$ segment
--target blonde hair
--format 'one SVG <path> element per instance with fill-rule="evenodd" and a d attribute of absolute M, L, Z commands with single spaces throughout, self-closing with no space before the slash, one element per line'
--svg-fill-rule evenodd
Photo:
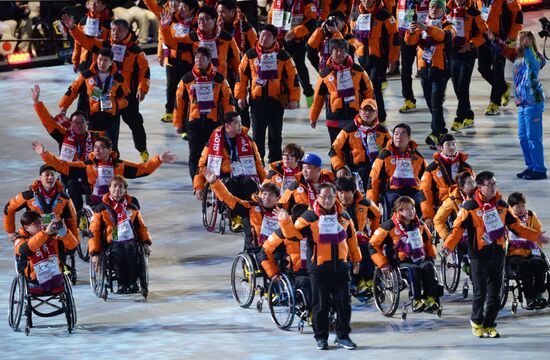
<path fill-rule="evenodd" d="M 535 52 L 535 54 L 539 53 L 539 50 L 535 35 L 533 31 L 527 30 L 521 30 L 518 34 L 517 41 L 516 39 L 517 45 L 518 57 L 524 57 L 524 52 L 525 48 L 521 45 L 523 41 L 522 41 L 525 37 L 529 38 Z"/>

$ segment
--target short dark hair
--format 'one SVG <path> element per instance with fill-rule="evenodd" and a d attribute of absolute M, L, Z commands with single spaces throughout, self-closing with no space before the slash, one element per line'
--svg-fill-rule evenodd
<path fill-rule="evenodd" d="M 187 5 L 190 9 L 195 10 L 199 8 L 199 4 L 197 0 L 181 0 L 181 2 Z"/>
<path fill-rule="evenodd" d="M 101 136 L 97 138 L 96 139 L 94 143 L 99 142 L 103 142 L 107 148 L 112 149 L 113 145 L 111 139 L 105 136 Z"/>
<path fill-rule="evenodd" d="M 114 55 L 113 51 L 109 48 L 101 48 L 98 55 L 101 55 L 110 58 L 112 60 L 114 59 Z"/>
<path fill-rule="evenodd" d="M 209 15 L 212 19 L 217 20 L 218 16 L 218 15 L 217 11 L 213 8 L 205 5 L 206 6 L 202 6 L 198 11 L 198 14 L 205 13 L 203 14 Z"/>
<path fill-rule="evenodd" d="M 439 139 L 438 144 L 438 146 L 443 146 L 445 142 L 450 141 L 456 141 L 456 140 L 452 134 L 445 134 Z"/>
<path fill-rule="evenodd" d="M 333 49 L 345 49 L 347 53 L 349 50 L 349 44 L 345 39 L 339 38 L 334 38 L 329 40 L 329 48 L 331 53 Z"/>
<path fill-rule="evenodd" d="M 225 124 L 229 124 L 233 122 L 233 120 L 234 122 L 236 117 L 240 118 L 240 116 L 237 112 L 231 111 L 230 112 L 226 112 L 224 115 L 223 123 Z"/>
<path fill-rule="evenodd" d="M 526 198 L 524 194 L 519 192 L 514 192 L 510 194 L 508 198 L 508 203 L 511 207 L 520 204 L 526 204 Z"/>
<path fill-rule="evenodd" d="M 264 183 L 260 188 L 260 191 L 263 192 L 269 192 L 278 197 L 280 196 L 280 190 L 278 186 L 271 182 L 266 182 L 268 183 Z"/>
<path fill-rule="evenodd" d="M 195 55 L 199 53 L 205 56 L 210 60 L 212 59 L 212 54 L 211 50 L 205 47 L 198 47 L 195 52 Z"/>
<path fill-rule="evenodd" d="M 121 26 L 128 30 L 130 30 L 130 27 L 128 21 L 124 19 L 119 18 L 114 20 L 111 23 L 111 25 L 117 26 Z"/>
<path fill-rule="evenodd" d="M 277 38 L 278 34 L 278 29 L 272 24 L 266 24 L 261 27 L 259 32 L 258 33 L 259 35 L 262 31 L 266 31 L 271 32 L 274 38 Z"/>
<path fill-rule="evenodd" d="M 288 143 L 283 149 L 283 153 L 291 154 L 295 156 L 297 160 L 301 160 L 302 159 L 304 155 L 304 151 L 303 147 L 297 144 L 293 143 Z"/>
<path fill-rule="evenodd" d="M 337 190 L 336 185 L 332 184 L 334 183 L 326 182 L 328 183 L 323 183 L 319 185 L 318 190 L 318 194 L 320 194 L 321 190 L 325 189 L 329 189 L 333 192 L 332 193 L 336 194 Z"/>
<path fill-rule="evenodd" d="M 397 128 L 401 128 L 405 129 L 409 137 L 410 137 L 412 132 L 411 128 L 408 124 L 404 123 L 400 123 L 396 125 L 395 125 L 392 131 L 393 134 Z"/>
<path fill-rule="evenodd" d="M 70 117 L 71 122 L 75 116 L 81 116 L 86 120 L 84 121 L 88 122 L 88 116 L 86 112 L 79 110 L 77 110 L 71 114 Z"/>
<path fill-rule="evenodd" d="M 338 191 L 350 191 L 355 192 L 357 189 L 355 178 L 354 178 L 350 176 L 344 176 L 338 178 L 335 183 L 336 186 Z"/>
<path fill-rule="evenodd" d="M 294 205 L 291 210 L 291 215 L 292 221 L 296 221 L 308 208 L 308 205 L 299 203 Z"/>
<path fill-rule="evenodd" d="M 24 212 L 20 219 L 20 222 L 22 226 L 28 226 L 41 219 L 41 215 L 38 212 L 31 210 Z"/>
<path fill-rule="evenodd" d="M 330 17 L 332 16 L 337 18 L 344 22 L 345 22 L 346 18 L 343 12 L 341 11 L 335 10 L 337 11 L 333 11 L 328 14 L 328 17 Z"/>
<path fill-rule="evenodd" d="M 218 0 L 216 3 L 216 7 L 219 5 L 221 5 L 229 9 L 230 10 L 236 9 L 237 7 L 237 5 L 235 1 L 233 0 Z"/>
<path fill-rule="evenodd" d="M 469 177 L 473 177 L 474 176 L 470 173 L 466 171 L 465 171 L 456 175 L 455 180 L 457 184 L 459 187 L 463 187 L 465 185 L 466 181 Z"/>
<path fill-rule="evenodd" d="M 489 180 L 495 177 L 495 175 L 493 172 L 489 171 L 483 171 L 478 174 L 475 179 L 477 184 L 479 185 L 483 183 L 484 181 Z"/>

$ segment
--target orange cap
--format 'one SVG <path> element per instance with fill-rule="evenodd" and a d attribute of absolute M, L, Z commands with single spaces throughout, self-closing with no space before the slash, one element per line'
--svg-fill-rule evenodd
<path fill-rule="evenodd" d="M 375 100 L 371 99 L 365 99 L 361 104 L 361 109 L 363 109 L 367 106 L 370 106 L 372 109 L 377 110 L 377 105 Z"/>

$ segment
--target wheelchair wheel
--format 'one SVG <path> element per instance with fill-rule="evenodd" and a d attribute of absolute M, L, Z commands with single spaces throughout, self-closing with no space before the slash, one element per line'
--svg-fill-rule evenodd
<path fill-rule="evenodd" d="M 74 298 L 70 281 L 69 277 L 66 275 L 64 276 L 65 284 L 65 290 L 62 298 L 63 302 L 63 306 L 65 307 L 65 313 L 67 321 L 67 328 L 69 333 L 71 333 L 75 326 L 77 321 L 76 304 L 75 306 Z"/>
<path fill-rule="evenodd" d="M 271 281 L 268 288 L 268 304 L 272 320 L 276 324 L 279 329 L 287 330 L 291 327 L 295 314 L 295 301 L 293 289 L 289 279 L 285 274 L 281 274 L 278 282 Z"/>
<path fill-rule="evenodd" d="M 218 209 L 219 203 L 214 193 L 211 188 L 209 183 L 206 183 L 203 191 L 202 208 L 202 216 L 203 224 L 206 230 L 210 232 L 214 231 L 216 223 L 218 213 Z"/>
<path fill-rule="evenodd" d="M 456 292 L 458 285 L 460 281 L 461 267 L 460 261 L 457 252 L 456 248 L 452 253 L 447 256 L 443 256 L 441 259 L 440 268 L 442 281 L 445 288 L 450 295 Z"/>
<path fill-rule="evenodd" d="M 141 292 L 141 293 L 146 300 L 148 296 L 148 294 L 149 274 L 148 265 L 148 256 L 143 253 L 143 254 L 139 255 L 141 256 L 141 269 L 139 277 L 139 281 Z"/>
<path fill-rule="evenodd" d="M 400 293 L 400 277 L 396 269 L 386 274 L 378 268 L 376 268 L 374 273 L 373 282 L 373 294 L 375 305 L 382 314 L 387 317 L 392 317 L 398 308 Z"/>
<path fill-rule="evenodd" d="M 79 212 L 77 218 L 79 228 L 80 236 L 80 241 L 77 247 L 77 251 L 78 255 L 83 261 L 88 262 L 90 257 L 89 255 L 88 244 L 90 236 L 90 232 L 89 231 L 91 219 L 93 215 L 91 208 L 85 205 Z"/>
<path fill-rule="evenodd" d="M 252 304 L 254 298 L 256 285 L 256 275 L 254 263 L 250 255 L 245 252 L 242 252 L 237 255 L 233 261 L 231 271 L 231 285 L 233 297 L 241 307 L 246 308 Z"/>
<path fill-rule="evenodd" d="M 89 264 L 90 284 L 91 288 L 96 297 L 100 298 L 104 296 L 106 291 L 105 282 L 105 262 L 104 255 L 100 253 L 99 258 L 99 263 L 97 272 L 91 260 Z"/>
<path fill-rule="evenodd" d="M 8 322 L 13 331 L 17 331 L 19 327 L 26 299 L 26 280 L 22 274 L 18 274 L 13 280 L 11 286 L 9 297 L 9 303 Z"/>
<path fill-rule="evenodd" d="M 501 287 L 500 296 L 500 309 L 504 308 L 506 304 L 508 299 L 508 295 L 510 288 L 508 276 L 505 273 L 503 277 L 503 282 Z M 506 272 L 506 270 L 503 271 Z"/>

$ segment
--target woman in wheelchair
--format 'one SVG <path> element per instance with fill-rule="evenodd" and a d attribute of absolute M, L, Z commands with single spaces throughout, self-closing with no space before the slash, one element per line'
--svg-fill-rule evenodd
<path fill-rule="evenodd" d="M 433 262 L 436 256 L 436 250 L 431 241 L 431 234 L 426 225 L 417 217 L 414 199 L 407 196 L 402 196 L 396 200 L 392 217 L 381 225 L 374 233 L 369 242 L 371 256 L 375 264 L 384 272 L 391 271 L 392 267 L 397 266 L 407 274 L 412 286 L 413 303 L 412 307 L 414 312 L 434 312 L 440 309 L 437 289 L 438 285 L 435 269 Z M 391 259 L 390 254 L 396 254 L 396 265 Z"/>
<path fill-rule="evenodd" d="M 542 309 L 548 306 L 548 301 L 543 297 L 546 290 L 546 274 L 547 268 L 545 260 L 541 256 L 541 248 L 538 243 L 524 239 L 509 230 L 509 235 L 507 261 L 521 282 L 521 287 L 526 299 L 526 310 Z M 508 202 L 514 213 L 520 220 L 522 224 L 539 232 L 542 232 L 542 226 L 536 214 L 532 211 L 526 209 L 526 197 L 521 193 L 515 192 L 509 195 Z"/>
<path fill-rule="evenodd" d="M 282 156 L 282 160 L 273 162 L 269 164 L 269 171 L 264 182 L 273 182 L 280 188 L 282 193 L 294 182 L 298 173 L 302 171 L 302 167 L 300 161 L 304 155 L 304 150 L 302 146 L 294 143 L 288 143 L 283 149 Z"/>
<path fill-rule="evenodd" d="M 109 192 L 103 196 L 101 203 L 94 208 L 94 215 L 90 226 L 93 237 L 89 241 L 89 249 L 93 265 L 99 269 L 100 254 L 109 248 L 114 264 L 118 285 L 118 293 L 133 293 L 138 292 L 139 288 L 137 284 L 139 269 L 138 243 L 142 244 L 146 256 L 151 254 L 151 241 L 149 232 L 141 216 L 137 199 L 127 194 L 128 183 L 123 177 L 117 175 L 109 182 Z"/>
<path fill-rule="evenodd" d="M 52 221 L 46 227 L 42 223 L 41 215 L 34 211 L 26 211 L 22 216 L 20 221 L 22 225 L 16 238 L 14 244 L 15 254 L 19 257 L 18 262 L 18 271 L 24 274 L 28 281 L 30 292 L 33 293 L 33 289 L 38 293 L 56 293 L 64 291 L 64 287 L 63 266 L 60 259 L 60 254 L 64 251 L 74 250 L 78 244 L 77 240 L 70 231 L 63 237 L 58 236 L 58 232 L 63 226 L 62 221 Z"/>

